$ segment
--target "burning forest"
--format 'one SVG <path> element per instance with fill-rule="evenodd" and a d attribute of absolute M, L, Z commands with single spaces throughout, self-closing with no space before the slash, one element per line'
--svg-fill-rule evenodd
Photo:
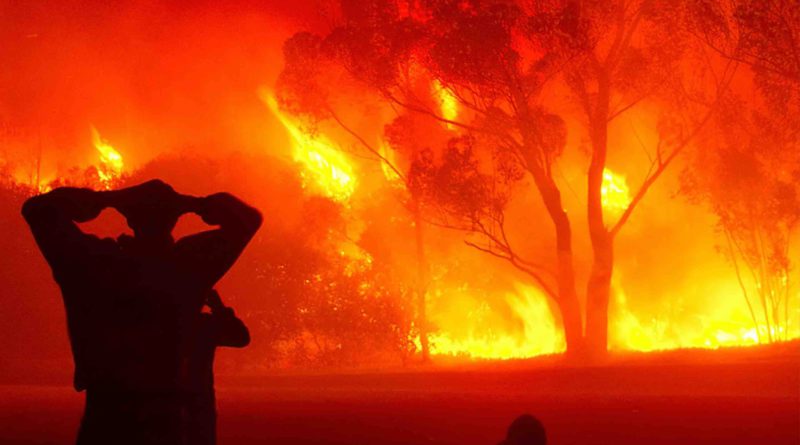
<path fill-rule="evenodd" d="M 68 339 L 57 287 L 41 278 L 50 274 L 18 212 L 24 200 L 66 185 L 110 191 L 160 177 L 181 192 L 204 195 L 225 189 L 262 211 L 265 225 L 218 288 L 249 326 L 253 341 L 246 353 L 220 353 L 218 373 L 253 378 L 294 371 L 402 369 L 541 359 L 543 363 L 602 364 L 623 357 L 689 350 L 711 356 L 742 348 L 755 351 L 796 344 L 800 333 L 800 54 L 800 7 L 793 1 L 355 1 L 332 1 L 237 3 L 224 6 L 134 2 L 120 8 L 87 1 L 34 5 L 0 4 L 0 61 L 0 204 L 4 234 L 0 281 L 6 290 L 3 332 L 9 343 L 0 366 L 0 377 L 15 383 L 36 375 L 58 380 L 69 371 Z M 129 230 L 119 214 L 109 210 L 81 228 L 111 238 Z M 180 219 L 175 237 L 204 230 L 201 219 L 193 215 Z"/>
<path fill-rule="evenodd" d="M 273 228 L 236 271 L 242 278 L 226 281 L 257 320 L 263 313 L 269 351 L 287 366 L 298 355 L 306 362 L 351 361 L 347 337 L 375 339 L 375 352 L 405 361 L 441 356 L 487 359 L 525 358 L 543 354 L 574 354 L 759 345 L 800 336 L 797 273 L 798 170 L 796 53 L 774 36 L 795 36 L 797 23 L 781 21 L 789 6 L 762 8 L 756 4 L 701 3 L 579 7 L 571 2 L 491 3 L 344 2 L 327 6 L 315 21 L 290 19 L 272 36 L 256 18 L 245 24 L 248 34 L 226 45 L 224 36 L 198 36 L 198 48 L 175 49 L 178 40 L 193 37 L 188 25 L 222 20 L 206 10 L 175 24 L 180 37 L 145 42 L 143 52 L 167 50 L 176 52 L 140 80 L 135 67 L 126 72 L 125 43 L 109 38 L 112 57 L 106 61 L 102 24 L 65 43 L 57 37 L 77 24 L 57 23 L 54 34 L 22 34 L 23 22 L 5 33 L 13 44 L 4 58 L 27 78 L 6 79 L 3 115 L 3 182 L 11 200 L 66 184 L 108 189 L 159 173 L 200 191 L 212 184 L 243 190 L 256 202 L 267 201 Z M 292 283 L 290 305 L 276 301 L 244 275 L 262 277 L 275 267 Z M 307 266 L 289 270 L 270 245 L 285 235 L 294 236 L 288 249 L 316 257 Z M 259 66 L 237 86 L 224 76 L 239 63 Z M 63 45 L 89 46 L 51 65 L 44 59 Z M 240 45 L 254 45 L 262 37 L 262 61 L 246 60 Z M 53 98 L 61 84 L 75 111 L 54 111 L 67 100 Z M 316 311 L 341 319 L 326 327 Z M 124 26 L 141 26 L 132 10 Z M 223 58 L 212 67 L 200 55 Z M 202 125 L 207 115 L 223 124 Z M 127 17 L 103 10 L 114 21 Z M 344 332 L 363 325 L 364 333 Z"/>

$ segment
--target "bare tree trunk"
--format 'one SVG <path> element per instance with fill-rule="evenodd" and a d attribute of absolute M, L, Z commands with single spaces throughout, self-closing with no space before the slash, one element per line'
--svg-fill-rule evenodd
<path fill-rule="evenodd" d="M 762 340 L 757 317 L 748 295 L 747 288 L 742 277 L 737 258 L 738 245 L 734 250 L 735 242 L 732 234 L 728 229 L 724 229 L 730 253 L 730 257 L 735 271 L 738 282 L 746 303 L 754 325 L 758 343 L 761 344 Z M 743 262 L 747 263 L 743 258 Z"/>
<path fill-rule="evenodd" d="M 605 72 L 601 72 L 594 115 L 590 117 L 591 126 L 592 156 L 588 173 L 587 196 L 587 212 L 589 232 L 593 250 L 593 265 L 587 285 L 586 340 L 589 354 L 593 357 L 603 357 L 607 351 L 608 329 L 608 312 L 611 278 L 613 271 L 613 237 L 605 226 L 602 203 L 602 183 L 606 160 L 608 136 L 608 114 L 610 95 L 610 86 Z"/>
<path fill-rule="evenodd" d="M 423 223 L 420 206 L 418 201 L 414 200 L 412 206 L 414 218 L 415 230 L 415 237 L 417 261 L 417 281 L 416 285 L 417 307 L 417 325 L 419 330 L 420 342 L 422 351 L 422 361 L 426 363 L 430 361 L 429 332 L 428 322 L 426 312 L 426 298 L 429 279 L 429 271 L 424 248 Z"/>
<path fill-rule="evenodd" d="M 584 349 L 584 342 L 581 312 L 576 290 L 572 254 L 571 250 L 561 250 L 559 249 L 557 253 L 558 257 L 558 288 L 559 296 L 557 302 L 561 315 L 564 330 L 567 349 L 567 354 L 574 357 L 583 355 Z"/>
<path fill-rule="evenodd" d="M 562 320 L 567 349 L 567 354 L 574 357 L 582 355 L 584 351 L 584 341 L 582 320 L 579 302 L 576 289 L 571 240 L 572 236 L 570 222 L 567 214 L 562 205 L 560 193 L 553 180 L 535 169 L 532 174 L 549 215 L 555 226 L 557 257 L 558 264 L 556 272 L 557 276 L 558 294 L 555 300 L 559 308 Z"/>
<path fill-rule="evenodd" d="M 757 226 L 754 232 L 757 251 L 757 269 L 753 267 L 756 277 L 756 284 L 762 305 L 762 309 L 765 317 L 768 341 L 771 343 L 774 341 L 772 324 L 770 318 L 770 313 L 768 301 L 768 295 L 770 291 L 768 280 L 768 267 L 766 257 L 764 253 L 764 245 L 762 236 Z"/>
<path fill-rule="evenodd" d="M 604 235 L 592 236 L 592 241 L 594 253 L 593 264 L 587 286 L 587 314 L 586 339 L 588 351 L 591 356 L 597 358 L 604 356 L 607 352 L 608 338 L 608 311 L 610 296 L 610 284 L 613 271 L 613 239 L 608 233 Z"/>

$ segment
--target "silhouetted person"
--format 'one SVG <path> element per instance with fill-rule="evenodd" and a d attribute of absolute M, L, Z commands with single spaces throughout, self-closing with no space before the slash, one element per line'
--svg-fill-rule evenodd
<path fill-rule="evenodd" d="M 75 367 L 74 385 L 77 390 L 86 390 L 86 405 L 78 437 L 78 444 L 178 444 L 184 442 L 181 432 L 182 392 L 186 376 L 187 352 L 205 296 L 233 264 L 261 224 L 260 213 L 230 195 L 221 193 L 202 198 L 180 195 L 162 181 L 150 181 L 140 185 L 117 191 L 96 191 L 74 188 L 60 188 L 30 199 L 24 204 L 22 212 L 62 291 Z M 125 217 L 135 236 L 122 235 L 116 240 L 83 233 L 76 223 L 92 220 L 105 208 L 115 208 Z M 220 227 L 174 241 L 171 233 L 179 217 L 188 212 L 196 213 L 208 224 Z"/>
<path fill-rule="evenodd" d="M 188 372 L 189 376 L 189 391 L 187 395 L 187 419 L 186 426 L 188 443 L 192 445 L 212 445 L 216 443 L 216 409 L 213 366 L 216 348 L 221 346 L 241 348 L 247 346 L 250 341 L 249 331 L 245 325 L 235 314 L 233 309 L 224 305 L 218 293 L 212 289 L 206 300 L 206 304 L 210 309 L 210 313 L 205 312 L 200 314 L 189 356 Z"/>
<path fill-rule="evenodd" d="M 506 439 L 497 445 L 546 445 L 547 441 L 544 427 L 540 421 L 529 414 L 524 414 L 515 419 L 508 428 Z"/>

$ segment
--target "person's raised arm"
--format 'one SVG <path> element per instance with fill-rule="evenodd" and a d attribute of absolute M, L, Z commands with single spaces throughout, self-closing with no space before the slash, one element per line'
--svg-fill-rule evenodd
<path fill-rule="evenodd" d="M 35 239 L 46 260 L 53 266 L 82 253 L 89 236 L 82 232 L 76 223 L 89 221 L 97 217 L 101 211 L 109 205 L 108 193 L 87 189 L 64 187 L 27 199 L 22 208 L 22 214 L 30 226 Z"/>
<path fill-rule="evenodd" d="M 200 216 L 204 222 L 219 228 L 184 237 L 176 243 L 176 251 L 188 269 L 202 285 L 210 288 L 223 276 L 239 257 L 262 223 L 262 217 L 259 211 L 227 193 L 218 193 L 202 198 L 194 198 L 190 205 L 190 210 Z"/>

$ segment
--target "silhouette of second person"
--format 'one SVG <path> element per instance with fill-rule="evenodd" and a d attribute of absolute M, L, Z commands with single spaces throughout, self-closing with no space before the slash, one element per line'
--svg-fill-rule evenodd
<path fill-rule="evenodd" d="M 216 347 L 234 347 L 239 348 L 247 346 L 251 340 L 247 327 L 235 314 L 233 309 L 224 305 L 216 290 L 211 290 L 204 304 L 211 310 L 200 314 L 192 347 L 189 354 L 188 373 L 189 378 L 186 409 L 186 428 L 188 443 L 192 445 L 216 445 L 216 402 L 214 384 L 214 360 Z"/>
<path fill-rule="evenodd" d="M 506 438 L 497 445 L 547 445 L 547 440 L 545 430 L 543 424 L 536 418 L 529 414 L 523 414 L 515 419 L 508 427 Z"/>
<path fill-rule="evenodd" d="M 204 197 L 180 195 L 164 182 L 155 180 L 122 190 L 102 191 L 64 187 L 29 199 L 21 210 L 62 292 L 75 368 L 74 385 L 78 391 L 86 390 L 86 405 L 77 440 L 78 444 L 185 444 L 185 433 L 182 428 L 183 394 L 187 380 L 187 362 L 201 308 L 208 293 L 234 263 L 261 224 L 261 213 L 229 194 L 219 193 Z M 114 208 L 125 217 L 134 234 L 102 239 L 82 232 L 76 223 L 93 220 L 106 208 Z M 174 241 L 172 231 L 181 215 L 194 212 L 207 224 L 219 227 Z"/>

